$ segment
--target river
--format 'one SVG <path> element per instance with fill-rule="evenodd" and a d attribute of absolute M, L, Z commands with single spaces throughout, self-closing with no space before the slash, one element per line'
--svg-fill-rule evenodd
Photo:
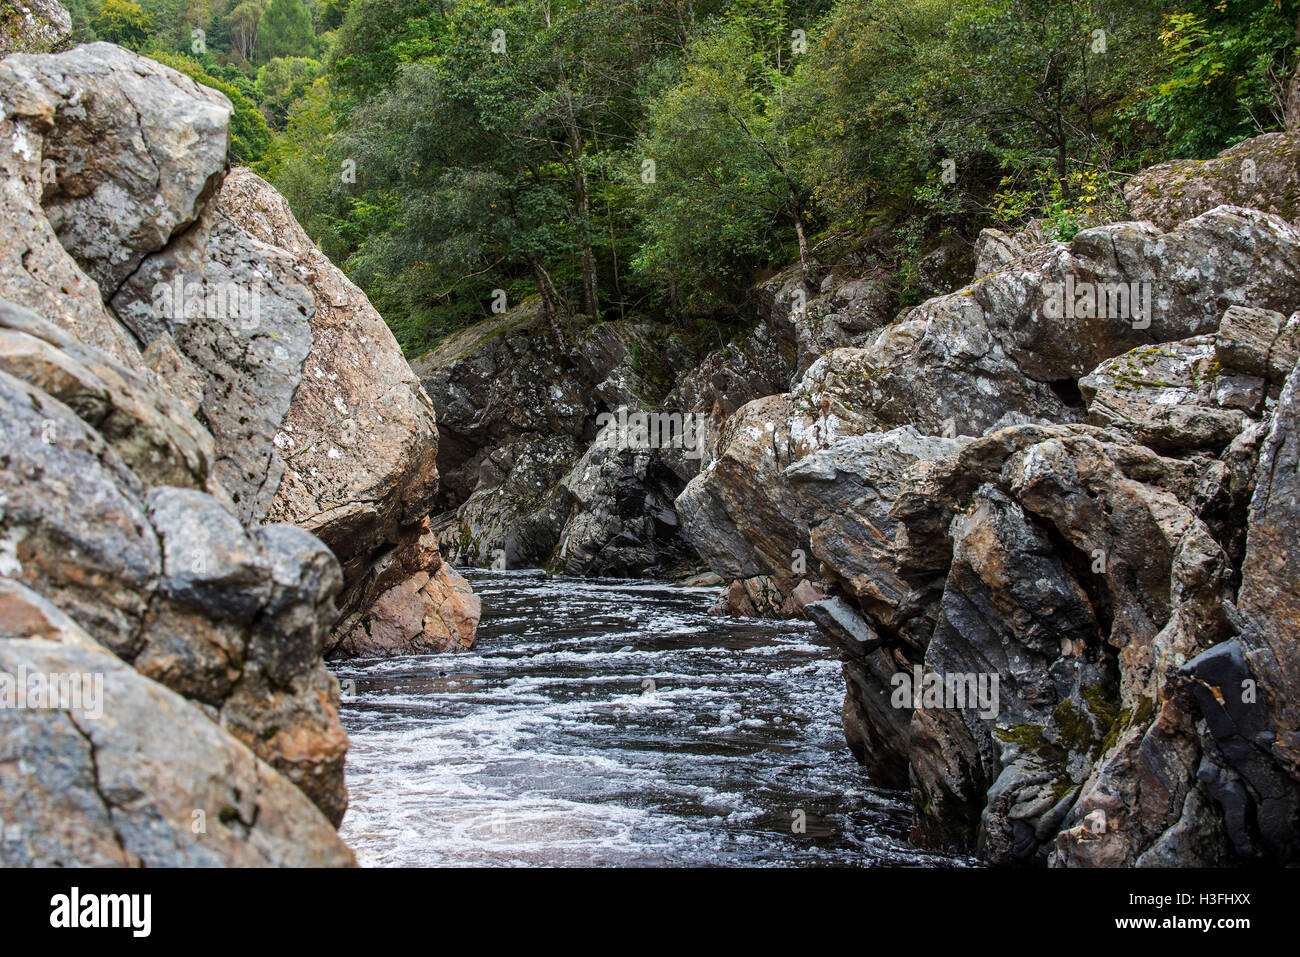
<path fill-rule="evenodd" d="M 804 623 L 711 618 L 704 613 L 716 589 L 685 589 L 657 583 L 548 577 L 534 571 L 467 573 L 484 606 L 477 647 L 468 653 L 339 662 L 334 671 L 352 689 L 341 716 L 351 738 L 347 778 L 351 803 L 340 833 L 366 866 L 500 865 L 767 866 L 951 865 L 957 862 L 913 849 L 906 841 L 909 813 L 904 795 L 874 787 L 844 746 L 838 718 L 843 686 L 838 664 L 815 629 Z"/>

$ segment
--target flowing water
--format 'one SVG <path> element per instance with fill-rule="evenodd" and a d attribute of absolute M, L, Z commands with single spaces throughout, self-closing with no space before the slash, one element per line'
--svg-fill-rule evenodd
<path fill-rule="evenodd" d="M 537 572 L 469 572 L 468 577 L 484 603 L 478 646 L 467 653 L 347 662 L 335 668 L 349 693 L 342 716 L 351 738 L 348 775 L 350 806 L 341 832 L 363 865 L 947 865 L 955 862 L 918 851 L 906 843 L 909 811 L 900 794 L 875 788 L 844 746 L 838 718 L 843 689 L 838 664 L 814 628 L 803 623 L 721 619 L 704 614 L 717 590 L 680 588 L 656 583 L 547 577 Z"/>

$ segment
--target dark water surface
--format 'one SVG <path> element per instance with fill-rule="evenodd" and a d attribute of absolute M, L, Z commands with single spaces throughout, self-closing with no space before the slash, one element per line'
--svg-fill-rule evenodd
<path fill-rule="evenodd" d="M 348 776 L 351 803 L 341 832 L 363 865 L 951 865 L 954 861 L 914 850 L 906 842 L 909 813 L 902 795 L 873 787 L 845 747 L 838 718 L 843 689 L 838 663 L 809 624 L 710 618 L 704 613 L 716 589 L 683 589 L 655 583 L 546 577 L 537 572 L 470 572 L 467 576 L 484 602 L 479 644 L 471 653 L 343 662 L 335 673 L 356 685 L 342 717 L 351 737 Z"/>

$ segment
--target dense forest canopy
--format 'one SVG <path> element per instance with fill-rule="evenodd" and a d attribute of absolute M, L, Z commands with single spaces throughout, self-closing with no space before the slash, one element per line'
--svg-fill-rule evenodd
<path fill-rule="evenodd" d="M 1204 157 L 1280 124 L 1285 81 L 1296 60 L 1297 0 L 382 0 L 70 0 L 75 40 L 107 39 L 142 51 L 223 92 L 234 102 L 231 161 L 250 164 L 280 188 L 318 245 L 366 289 L 410 355 L 452 331 L 535 294 L 559 324 L 649 314 L 689 334 L 742 316 L 746 290 L 767 271 L 800 262 L 812 283 L 812 251 L 827 237 L 878 237 L 871 254 L 895 274 L 906 301 L 917 259 L 940 243 L 970 242 L 981 227 L 1045 218 L 1061 237 L 1123 212 L 1120 185 L 1138 167 L 1177 156 Z"/>

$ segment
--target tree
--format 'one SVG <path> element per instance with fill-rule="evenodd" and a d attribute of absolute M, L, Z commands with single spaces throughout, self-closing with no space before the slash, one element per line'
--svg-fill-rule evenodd
<path fill-rule="evenodd" d="M 256 85 L 259 101 L 272 126 L 282 128 L 286 120 L 291 104 L 305 93 L 320 72 L 321 66 L 317 60 L 299 57 L 273 58 L 258 70 Z"/>
<path fill-rule="evenodd" d="M 361 114 L 362 126 L 343 140 L 343 149 L 355 157 L 378 199 L 388 194 L 395 204 L 394 219 L 401 224 L 367 240 L 355 256 L 356 267 L 381 282 L 399 264 L 409 265 L 415 285 L 435 300 L 444 300 L 475 279 L 487 291 L 520 268 L 532 278 L 553 323 L 567 300 L 549 265 L 573 249 L 572 223 L 564 212 L 570 203 L 546 138 L 536 136 L 529 121 L 529 104 L 535 94 L 525 59 L 518 53 L 500 53 L 492 47 L 493 30 L 501 30 L 509 52 L 511 43 L 521 44 L 535 26 L 523 4 L 501 11 L 486 4 L 469 2 L 444 21 L 436 57 L 399 67 L 390 89 Z"/>
<path fill-rule="evenodd" d="M 263 4 L 258 0 L 245 0 L 239 3 L 222 19 L 222 23 L 229 35 L 232 51 L 245 61 L 251 61 L 257 44 L 259 28 L 263 13 Z"/>
<path fill-rule="evenodd" d="M 641 272 L 657 275 L 680 291 L 689 307 L 706 310 L 717 306 L 733 287 L 747 285 L 755 266 L 778 257 L 793 238 L 806 282 L 810 272 L 808 190 L 800 175 L 791 142 L 799 133 L 792 128 L 787 96 L 785 30 L 780 16 L 775 19 L 732 18 L 690 44 L 680 81 L 650 102 L 640 149 L 655 173 L 645 185 L 640 212 L 646 242 L 635 264 Z"/>
<path fill-rule="evenodd" d="M 1191 0 L 1184 10 L 1166 15 L 1161 30 L 1162 59 L 1168 73 L 1142 105 L 1140 114 L 1169 133 L 1175 153 L 1198 158 L 1212 156 L 1227 145 L 1283 125 L 1283 89 L 1300 59 L 1297 49 L 1297 21 L 1300 5 L 1293 0 L 1239 0 L 1233 4 Z"/>
<path fill-rule="evenodd" d="M 330 220 L 330 180 L 335 179 L 331 167 L 329 150 L 335 131 L 328 81 L 319 77 L 289 108 L 283 134 L 276 138 L 264 164 L 264 174 L 287 198 L 300 221 L 327 254 L 342 259 L 348 251 L 337 243 Z"/>
<path fill-rule="evenodd" d="M 153 17 L 145 12 L 140 5 L 130 0 L 104 0 L 98 12 L 90 21 L 90 26 L 100 39 L 119 44 L 138 51 L 148 39 Z"/>
<path fill-rule="evenodd" d="M 605 171 L 612 165 L 605 150 L 624 148 L 635 136 L 637 62 L 655 55 L 646 40 L 643 4 L 630 0 L 495 4 L 470 0 L 402 23 L 394 49 L 382 49 L 374 32 L 353 21 L 372 9 L 363 1 L 351 7 L 338 48 L 340 81 L 349 91 L 387 88 L 354 113 L 338 148 L 364 172 L 364 207 L 356 200 L 349 218 L 384 223 L 379 233 L 367 234 L 350 263 L 370 281 L 403 298 L 397 309 L 462 317 L 490 298 L 491 290 L 529 283 L 539 295 L 557 336 L 561 316 L 599 317 L 610 301 L 601 289 L 610 283 L 618 290 L 617 242 L 631 230 L 615 223 Z"/>
<path fill-rule="evenodd" d="M 1073 164 L 1093 158 L 1102 144 L 1102 124 L 1127 104 L 1151 80 L 1157 17 L 1150 7 L 1119 0 L 981 0 L 969 4 L 951 23 L 942 63 L 932 68 L 921 88 L 929 135 L 958 166 L 984 153 L 1004 167 L 1028 172 L 1050 164 L 1057 184 L 1067 191 Z"/>
<path fill-rule="evenodd" d="M 256 51 L 258 61 L 264 63 L 276 57 L 309 57 L 314 51 L 315 35 L 310 14 L 301 0 L 271 0 L 262 17 L 258 32 Z"/>
<path fill-rule="evenodd" d="M 924 104 L 918 80 L 947 62 L 943 49 L 952 8 L 948 0 L 914 0 L 901 4 L 891 0 L 864 0 L 836 5 L 800 63 L 791 92 L 801 121 L 809 127 L 796 157 L 818 205 L 837 227 L 861 230 L 884 211 L 909 208 L 913 189 L 924 181 L 924 170 L 933 166 L 933 146 L 916 120 Z"/>
<path fill-rule="evenodd" d="M 340 95 L 354 105 L 375 97 L 390 86 L 400 64 L 404 62 L 416 62 L 432 55 L 439 49 L 439 38 L 447 20 L 438 0 L 352 0 L 339 31 L 331 67 L 336 76 L 336 86 Z"/>

